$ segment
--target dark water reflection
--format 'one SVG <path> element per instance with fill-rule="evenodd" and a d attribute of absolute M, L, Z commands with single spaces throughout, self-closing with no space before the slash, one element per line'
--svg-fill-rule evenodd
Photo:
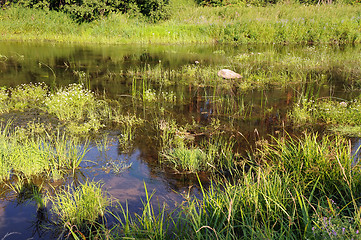
<path fill-rule="evenodd" d="M 42 44 L 9 42 L 0 42 L 0 80 L 1 86 L 13 87 L 23 83 L 44 82 L 50 86 L 57 87 L 79 82 L 79 73 L 84 73 L 92 90 L 99 93 L 105 92 L 107 96 L 125 102 L 125 112 L 134 107 L 124 95 L 130 95 L 132 79 L 121 73 L 131 70 L 157 66 L 161 62 L 164 69 L 170 71 L 186 65 L 193 64 L 197 61 L 206 66 L 224 67 L 229 66 L 228 57 L 242 53 L 261 52 L 272 50 L 281 54 L 303 55 L 303 47 L 291 46 L 186 46 L 180 45 L 170 46 L 166 45 L 156 46 L 127 45 L 113 46 L 89 45 L 67 45 L 46 43 Z M 201 89 L 193 87 L 175 88 L 175 93 L 184 95 L 184 101 L 171 106 L 166 105 L 142 106 L 132 110 L 148 120 L 154 119 L 154 111 L 159 111 L 160 107 L 165 107 L 168 113 L 181 124 L 194 122 L 201 128 L 210 124 L 214 114 L 220 119 L 224 130 L 232 130 L 238 142 L 240 152 L 250 150 L 256 140 L 280 134 L 285 130 L 289 132 L 298 131 L 289 126 L 287 113 L 298 94 L 306 90 L 313 92 L 320 96 L 336 96 L 348 99 L 352 97 L 355 92 L 345 92 L 343 84 L 347 80 L 336 70 L 328 84 L 320 85 L 316 83 L 305 84 L 298 86 L 257 90 L 239 93 L 248 111 L 243 112 L 246 116 L 236 116 L 224 114 L 214 99 L 206 88 Z M 198 184 L 196 176 L 186 176 L 167 171 L 157 165 L 157 150 L 153 148 L 154 144 L 149 138 L 140 137 L 129 154 L 119 150 L 115 133 L 106 152 L 99 151 L 95 143 L 86 156 L 87 162 L 83 162 L 78 177 L 80 182 L 89 179 L 103 182 L 105 188 L 111 196 L 123 203 L 128 202 L 129 208 L 132 212 L 140 212 L 141 198 L 145 196 L 144 184 L 146 184 L 149 192 L 156 191 L 153 201 L 165 202 L 170 206 L 174 206 L 183 200 L 179 193 L 186 194 L 190 191 L 193 194 L 199 194 L 197 188 Z M 32 234 L 36 231 L 37 213 L 35 204 L 29 200 L 20 204 L 15 200 L 4 200 L 0 204 L 0 238 L 8 233 L 14 232 L 8 239 L 18 239 L 37 238 L 48 239 L 53 237 L 47 235 Z M 120 174 L 116 174 L 108 167 L 111 161 L 123 161 L 132 166 Z M 358 51 L 352 47 L 330 49 L 329 51 Z M 220 96 L 236 94 L 230 90 L 229 92 L 219 92 Z M 353 143 L 355 150 L 361 143 L 357 138 Z M 207 176 L 201 173 L 200 178 L 206 182 Z M 147 135 L 147 129 L 140 135 Z M 353 150 L 356 156 L 360 155 Z"/>

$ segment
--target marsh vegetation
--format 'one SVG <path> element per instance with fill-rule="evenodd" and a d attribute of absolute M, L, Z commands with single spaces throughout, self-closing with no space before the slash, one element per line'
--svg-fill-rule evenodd
<path fill-rule="evenodd" d="M 360 60 L 357 47 L 318 46 L 296 47 L 271 47 L 192 48 L 191 53 L 182 47 L 173 49 L 173 56 L 168 52 L 157 51 L 145 54 L 146 49 L 135 50 L 132 55 L 111 49 L 95 55 L 96 64 L 83 55 L 91 49 L 76 48 L 75 55 L 70 48 L 67 60 L 51 60 L 52 51 L 41 51 L 31 59 L 25 50 L 22 55 L 12 53 L 16 44 L 1 48 L 4 54 L 1 61 L 3 82 L 16 72 L 18 82 L 4 84 L 0 91 L 1 111 L 1 198 L 10 210 L 12 200 L 21 205 L 29 202 L 36 217 L 32 237 L 41 238 L 111 239 L 132 238 L 223 239 L 262 238 L 283 239 L 358 238 L 360 226 L 359 197 L 361 174 L 359 165 L 357 140 L 351 137 L 358 136 Z M 218 77 L 215 69 L 230 68 L 242 74 L 243 80 L 225 80 Z M 28 233 L 7 227 L 1 230 L 3 235 L 20 232 L 25 237 Z M 34 83 L 29 83 L 27 79 L 30 70 Z"/>
<path fill-rule="evenodd" d="M 35 239 L 346 239 L 360 239 L 361 215 L 360 209 L 361 172 L 359 164 L 361 92 L 360 21 L 361 7 L 353 0 L 326 4 L 318 1 L 200 0 L 70 1 L 54 1 L 0 0 L 0 82 L 0 235 L 7 239 L 14 235 Z M 242 79 L 222 79 L 216 75 L 219 69 L 230 69 L 240 74 Z"/>

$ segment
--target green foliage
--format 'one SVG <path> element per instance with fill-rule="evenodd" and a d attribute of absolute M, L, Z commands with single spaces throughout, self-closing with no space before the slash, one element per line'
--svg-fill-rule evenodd
<path fill-rule="evenodd" d="M 202 6 L 212 6 L 214 7 L 234 5 L 243 6 L 247 5 L 258 6 L 265 6 L 271 4 L 285 3 L 289 3 L 289 1 L 281 0 L 196 0 L 197 3 Z M 292 3 L 297 3 L 309 5 L 314 5 L 322 3 L 325 4 L 330 4 L 334 1 L 330 0 L 326 1 L 327 0 L 318 1 L 320 0 L 293 0 Z M 357 0 L 345 0 L 347 1 L 339 0 L 333 2 L 335 2 L 339 3 L 356 4 L 360 2 Z"/>
<path fill-rule="evenodd" d="M 78 167 L 84 156 L 86 151 L 86 147 L 79 147 L 77 142 L 73 139 L 69 139 L 64 136 L 53 136 L 49 134 L 48 135 L 35 137 L 29 136 L 26 129 L 18 128 L 14 130 L 10 130 L 10 125 L 1 128 L 3 128 L 0 133 L 0 180 L 9 180 L 12 175 L 20 177 L 30 178 L 34 176 L 42 174 L 51 179 L 57 179 L 66 172 L 70 170 L 74 171 Z"/>
<path fill-rule="evenodd" d="M 67 0 L 63 1 L 59 0 L 10 0 L 3 3 L 0 1 L 0 7 L 9 4 L 7 3 L 17 4 L 27 8 L 34 8 L 48 11 L 51 10 L 64 12 L 70 15 L 77 23 L 90 22 L 99 19 L 103 16 L 108 16 L 110 13 L 115 12 L 134 14 L 138 13 L 143 15 L 151 22 L 156 22 L 167 19 L 169 16 L 170 11 L 168 6 L 170 1 L 166 0 L 125 0 L 127 1 L 113 0 L 108 1 L 106 0 Z"/>
<path fill-rule="evenodd" d="M 62 8 L 63 11 L 68 14 L 74 19 L 78 22 L 90 22 L 100 18 L 101 16 L 105 16 L 109 14 L 112 9 L 107 3 L 107 1 L 89 0 L 67 0 L 63 7 Z"/>
<path fill-rule="evenodd" d="M 144 182 L 145 192 L 145 200 L 142 200 L 143 208 L 141 214 L 135 214 L 135 217 L 131 216 L 127 204 L 124 208 L 120 203 L 119 205 L 121 209 L 120 212 L 121 216 L 113 214 L 115 218 L 120 224 L 122 234 L 119 236 L 114 234 L 114 239 L 124 238 L 147 239 L 168 239 L 173 238 L 177 229 L 176 222 L 180 221 L 180 219 L 174 219 L 172 215 L 173 212 L 168 213 L 167 209 L 166 204 L 158 205 L 158 209 L 154 210 L 152 199 L 155 192 L 149 194 L 145 183 Z"/>
<path fill-rule="evenodd" d="M 323 188 L 324 191 L 334 194 L 335 187 L 339 189 L 342 185 L 344 175 L 340 169 L 342 168 L 347 172 L 351 172 L 351 164 L 353 160 L 350 156 L 348 146 L 348 142 L 344 139 L 337 137 L 333 138 L 326 136 L 322 138 L 322 141 L 319 140 L 317 134 L 305 134 L 304 138 L 297 140 L 290 139 L 290 140 L 281 139 L 276 141 L 275 145 L 264 145 L 264 153 L 272 164 L 275 164 L 280 172 L 285 172 L 289 173 L 294 182 L 306 186 L 310 183 L 317 180 Z M 333 146 L 339 146 L 336 148 Z"/>
<path fill-rule="evenodd" d="M 332 130 L 338 132 L 342 133 L 346 135 L 357 136 L 359 135 L 359 127 L 361 124 L 360 120 L 361 116 L 360 112 L 361 110 L 361 106 L 359 98 L 349 101 L 343 101 L 338 99 L 334 99 L 330 98 L 313 100 L 312 99 L 308 100 L 306 98 L 302 97 L 298 103 L 294 104 L 292 111 L 289 114 L 295 123 L 302 124 L 316 122 L 322 122 L 328 124 Z"/>
<path fill-rule="evenodd" d="M 60 89 L 55 93 L 46 98 L 45 103 L 45 110 L 50 113 L 56 115 L 59 119 L 59 120 L 68 122 L 68 128 L 71 132 L 76 133 L 76 132 L 80 133 L 89 132 L 91 129 L 96 131 L 103 126 L 101 123 L 102 115 L 107 113 L 98 110 L 102 109 L 107 112 L 107 106 L 104 106 L 104 102 L 97 100 L 91 92 L 84 89 L 83 85 L 74 84 L 64 88 Z M 84 124 L 80 126 L 77 124 L 80 122 L 84 122 Z"/>
<path fill-rule="evenodd" d="M 104 216 L 106 208 L 110 204 L 108 199 L 106 195 L 102 190 L 102 186 L 98 183 L 92 182 L 86 182 L 76 187 L 69 187 L 56 195 L 51 200 L 53 204 L 52 206 L 52 210 L 58 217 L 62 225 L 69 224 L 67 225 L 71 226 L 75 225 L 78 229 L 82 229 L 88 225 L 96 226 L 97 220 Z"/>
<path fill-rule="evenodd" d="M 13 109 L 15 110 L 19 110 L 21 111 L 28 108 L 36 108 L 42 105 L 45 99 L 48 90 L 46 85 L 41 83 L 37 83 L 33 84 L 31 83 L 29 84 L 24 84 L 16 87 L 9 90 L 11 95 L 10 102 L 9 100 L 8 106 Z"/>
<path fill-rule="evenodd" d="M 28 84 L 23 84 L 14 88 L 10 88 L 8 89 L 5 87 L 0 88 L 0 112 L 9 112 L 10 110 L 23 111 L 27 109 L 40 107 L 43 103 L 47 94 L 48 90 L 47 86 L 42 83 L 32 83 Z"/>
<path fill-rule="evenodd" d="M 360 20 L 359 13 L 360 5 L 353 6 L 337 4 L 310 6 L 295 4 L 280 4 L 276 6 L 254 7 L 231 6 L 212 8 L 197 7 L 191 5 L 182 7 L 172 8 L 173 12 L 169 19 L 159 24 L 149 24 L 145 21 L 154 21 L 147 17 L 143 17 L 138 6 L 133 4 L 125 14 L 110 12 L 109 15 L 91 23 L 77 24 L 72 21 L 69 16 L 62 11 L 42 11 L 34 9 L 22 8 L 13 6 L 0 12 L 2 39 L 21 40 L 45 40 L 71 42 L 118 43 L 214 43 L 233 43 L 237 44 L 250 43 L 306 43 L 360 43 L 361 35 L 359 31 Z"/>

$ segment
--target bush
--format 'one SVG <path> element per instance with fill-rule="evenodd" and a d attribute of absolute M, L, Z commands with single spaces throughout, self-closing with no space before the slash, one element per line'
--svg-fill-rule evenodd
<path fill-rule="evenodd" d="M 285 2 L 289 2 L 291 1 L 279 0 L 196 0 L 197 4 L 201 5 L 202 6 L 217 6 L 238 5 L 247 5 L 264 6 L 269 4 L 273 4 Z M 355 4 L 360 3 L 360 0 L 295 0 L 290 2 L 295 2 L 308 5 L 313 5 L 322 3 L 327 4 L 333 3 L 333 2 L 349 4 Z"/>
<path fill-rule="evenodd" d="M 151 22 L 156 22 L 167 19 L 169 16 L 169 0 L 127 0 L 123 1 L 119 0 L 48 0 L 0 0 L 0 8 L 12 4 L 17 4 L 25 7 L 49 10 L 62 11 L 69 14 L 77 23 L 86 22 L 90 22 L 100 18 L 102 16 L 107 16 L 110 12 L 133 13 L 135 12 L 143 15 Z"/>

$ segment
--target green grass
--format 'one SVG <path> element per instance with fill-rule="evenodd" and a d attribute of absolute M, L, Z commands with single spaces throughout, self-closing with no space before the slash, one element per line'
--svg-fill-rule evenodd
<path fill-rule="evenodd" d="M 72 84 L 58 89 L 54 89 L 54 93 L 50 93 L 49 88 L 44 84 L 23 84 L 14 88 L 8 88 L 4 87 L 0 89 L 0 101 L 1 105 L 0 110 L 3 113 L 12 113 L 14 114 L 25 111 L 30 114 L 34 111 L 40 113 L 41 117 L 45 117 L 50 118 L 54 116 L 59 126 L 52 126 L 58 130 L 66 129 L 68 133 L 75 135 L 85 135 L 92 132 L 97 132 L 101 129 L 107 126 L 124 125 L 123 134 L 130 134 L 133 139 L 134 135 L 134 127 L 141 124 L 143 121 L 135 116 L 123 115 L 119 109 L 120 107 L 119 102 L 104 98 L 97 97 L 94 93 L 86 89 L 83 84 Z M 35 124 L 35 115 L 31 126 L 27 123 L 29 128 L 35 131 L 41 131 L 41 127 Z M 47 122 L 42 124 L 52 124 Z"/>
<path fill-rule="evenodd" d="M 254 154 L 252 158 L 243 162 L 243 167 L 231 179 L 217 178 L 207 190 L 201 186 L 202 199 L 186 196 L 176 215 L 165 214 L 165 207 L 160 206 L 160 215 L 155 215 L 147 200 L 144 205 L 144 213 L 136 223 L 130 219 L 129 212 L 123 208 L 123 217 L 124 221 L 119 218 L 123 231 L 134 236 L 144 236 L 163 239 L 166 235 L 164 231 L 174 234 L 178 239 L 318 239 L 328 238 L 333 239 L 358 238 L 360 215 L 358 208 L 358 192 L 360 188 L 361 173 L 358 166 L 351 166 L 352 159 L 350 155 L 348 143 L 345 139 L 326 136 L 322 138 L 313 134 L 307 134 L 301 139 L 275 139 L 274 144 L 264 145 L 259 149 L 259 154 Z"/>
<path fill-rule="evenodd" d="M 26 177 L 25 178 L 29 179 L 38 175 L 43 175 L 48 178 L 53 179 L 57 179 L 70 170 L 74 172 L 75 170 L 83 159 L 86 151 L 86 146 L 83 148 L 78 145 L 79 144 L 76 140 L 67 138 L 68 137 L 56 135 L 55 137 L 50 135 L 46 136 L 31 137 L 26 134 L 24 129 L 18 128 L 14 130 L 10 130 L 10 125 L 3 126 L 0 135 L 0 146 L 1 150 L 0 161 L 0 177 L 2 181 L 8 180 L 13 176 L 20 178 Z"/>
<path fill-rule="evenodd" d="M 238 160 L 233 150 L 235 142 L 222 136 L 214 129 L 213 136 L 199 143 L 195 143 L 195 138 L 189 135 L 185 129 L 180 129 L 174 121 L 166 122 L 164 120 L 160 122 L 160 132 L 161 150 L 159 154 L 159 158 L 161 163 L 171 164 L 177 171 L 184 172 L 193 172 L 206 171 L 213 172 L 226 170 L 228 171 L 232 171 L 234 167 L 234 163 Z M 210 128 L 214 127 L 218 128 L 212 124 Z"/>
<path fill-rule="evenodd" d="M 91 23 L 84 23 L 80 25 L 72 21 L 67 15 L 57 12 L 43 12 L 38 10 L 13 7 L 3 10 L 0 15 L 1 22 L 0 31 L 3 40 L 40 41 L 46 40 L 64 42 L 122 43 L 213 43 L 217 42 L 226 43 L 351 43 L 357 43 L 361 41 L 359 30 L 359 18 L 360 8 L 357 4 L 353 6 L 338 4 L 311 6 L 306 6 L 295 4 L 285 4 L 263 7 L 237 7 L 231 6 L 210 8 L 206 7 L 199 7 L 189 3 L 174 5 L 172 15 L 169 20 L 156 24 L 150 24 L 141 19 L 133 18 L 120 14 L 112 14 L 106 18 L 101 19 Z"/>
<path fill-rule="evenodd" d="M 115 231 L 113 235 L 113 239 L 125 238 L 146 239 L 168 239 L 174 237 L 176 233 L 177 229 L 177 222 L 181 221 L 174 218 L 177 214 L 174 214 L 175 210 L 169 211 L 165 204 L 158 204 L 158 208 L 154 209 L 152 202 L 153 197 L 155 192 L 149 193 L 147 189 L 146 184 L 144 184 L 145 190 L 145 197 L 142 201 L 142 212 L 139 214 L 130 214 L 128 207 L 128 203 L 124 208 L 122 204 L 119 204 L 120 210 L 120 215 L 114 214 L 113 215 L 119 224 L 117 231 Z"/>
<path fill-rule="evenodd" d="M 303 125 L 309 123 L 323 123 L 328 125 L 330 130 L 349 136 L 359 136 L 360 118 L 361 117 L 360 112 L 361 108 L 359 102 L 359 98 L 348 101 L 342 99 L 332 98 L 322 98 L 314 100 L 301 97 L 298 103 L 294 104 L 293 109 L 289 113 L 289 115 L 294 122 L 294 123 Z"/>
<path fill-rule="evenodd" d="M 97 226 L 98 220 L 105 216 L 106 209 L 110 203 L 109 199 L 103 191 L 102 187 L 99 183 L 91 182 L 86 182 L 76 187 L 69 187 L 60 192 L 51 199 L 52 203 L 52 212 L 56 215 L 59 220 L 59 223 L 63 226 L 69 226 L 71 232 L 74 229 L 81 231 L 90 226 Z"/>

